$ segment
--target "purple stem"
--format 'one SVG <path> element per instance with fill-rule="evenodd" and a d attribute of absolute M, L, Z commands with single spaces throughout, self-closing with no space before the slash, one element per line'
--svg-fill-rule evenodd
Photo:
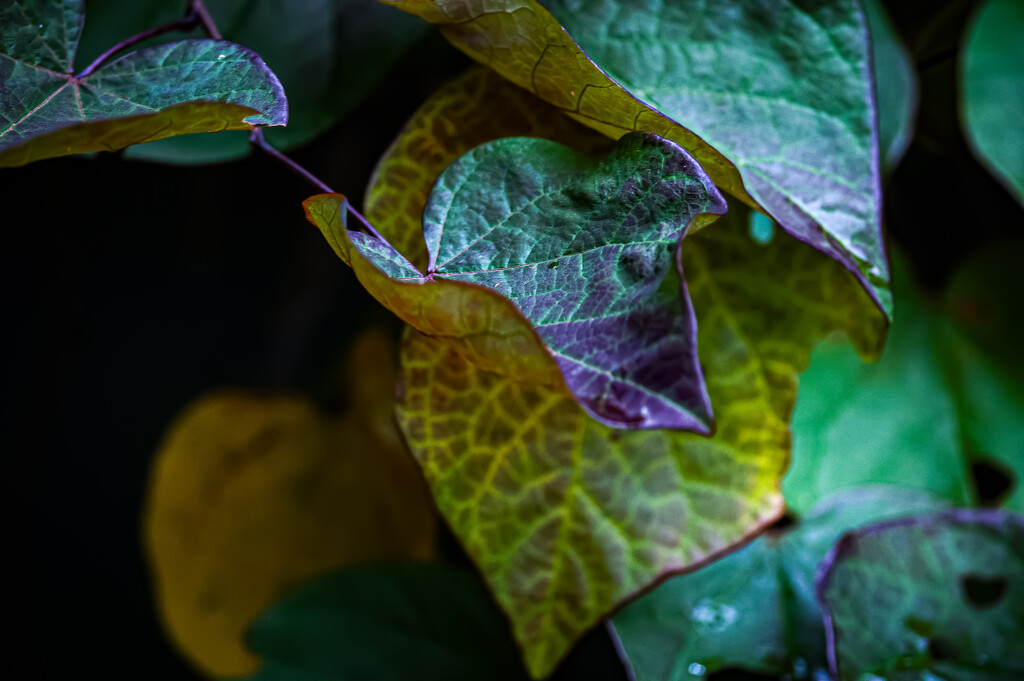
<path fill-rule="evenodd" d="M 323 193 L 336 193 L 333 189 L 299 164 L 275 148 L 266 141 L 261 128 L 255 128 L 250 135 L 250 142 L 262 151 L 283 164 L 290 170 L 310 183 Z M 388 243 L 365 218 L 347 202 L 347 208 L 350 214 L 358 220 L 367 233 L 383 242 Z"/>
<path fill-rule="evenodd" d="M 74 77 L 78 79 L 86 78 L 116 54 L 144 41 L 163 34 L 176 31 L 188 31 L 199 26 L 209 38 L 218 40 L 222 37 L 202 0 L 190 0 L 184 17 L 178 20 L 154 27 L 121 41 L 105 51 Z"/>
<path fill-rule="evenodd" d="M 250 142 L 262 151 L 282 163 L 292 171 L 312 184 L 324 193 L 335 193 L 335 191 L 303 167 L 270 145 L 265 139 L 261 128 L 255 128 L 250 135 Z"/>

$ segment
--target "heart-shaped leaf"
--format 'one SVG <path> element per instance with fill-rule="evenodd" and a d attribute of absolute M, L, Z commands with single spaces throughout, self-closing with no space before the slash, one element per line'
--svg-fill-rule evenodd
<path fill-rule="evenodd" d="M 868 38 L 862 11 L 855 0 L 846 0 L 809 9 L 788 0 L 769 7 L 733 0 L 716 2 L 697 9 L 680 0 L 665 0 L 655 12 L 614 0 L 596 5 L 565 0 L 526 0 L 502 0 L 483 4 L 460 0 L 400 0 L 388 3 L 441 25 L 443 34 L 460 49 L 584 123 L 616 138 L 628 131 L 647 130 L 673 140 L 692 153 L 717 185 L 750 205 L 764 208 L 787 232 L 831 256 L 855 273 L 879 306 L 888 313 L 892 304 L 880 230 L 880 173 Z"/>
<path fill-rule="evenodd" d="M 961 680 L 1022 678 L 1024 667 L 1024 518 L 1010 512 L 959 510 L 878 524 L 844 536 L 823 564 L 818 585 L 829 642 L 829 660 L 833 677 L 846 681 L 869 674 L 895 680 L 929 678 Z"/>
<path fill-rule="evenodd" d="M 357 340 L 350 358 L 352 408 L 339 418 L 325 417 L 303 398 L 224 391 L 205 396 L 189 406 L 169 431 L 154 461 L 144 520 L 146 544 L 161 619 L 171 639 L 196 666 L 211 676 L 236 676 L 254 672 L 259 661 L 244 647 L 245 633 L 255 617 L 297 583 L 336 568 L 373 560 L 429 558 L 433 551 L 436 517 L 420 476 L 408 458 L 393 421 L 394 343 L 381 333 L 368 333 Z"/>
<path fill-rule="evenodd" d="M 844 271 L 796 240 L 784 236 L 766 249 L 749 237 L 741 214 L 685 240 L 682 259 L 700 322 L 698 346 L 719 428 L 713 439 L 672 431 L 617 432 L 589 418 L 573 401 L 549 389 L 480 369 L 441 341 L 411 332 L 402 351 L 404 378 L 398 417 L 411 449 L 426 474 L 439 507 L 485 575 L 503 608 L 508 612 L 532 673 L 542 677 L 588 627 L 663 577 L 710 561 L 774 518 L 782 508 L 777 488 L 789 454 L 788 419 L 795 395 L 795 377 L 806 361 L 816 338 L 872 311 Z M 811 265 L 824 265 L 814 286 L 789 287 L 786 277 L 810 277 Z"/>
<path fill-rule="evenodd" d="M 284 150 L 305 144 L 342 119 L 377 86 L 427 28 L 421 21 L 369 0 L 306 0 L 300 3 L 283 3 L 277 0 L 205 0 L 205 4 L 225 39 L 247 46 L 258 53 L 279 78 L 289 98 L 289 125 L 266 130 L 265 137 L 276 149 Z M 89 0 L 87 25 L 80 50 L 96 54 L 124 37 L 176 18 L 182 8 L 165 0 L 135 0 L 127 6 L 120 0 Z M 126 158 L 177 164 L 208 163 L 243 157 L 252 149 L 245 131 L 223 133 L 214 138 L 206 136 L 178 136 L 126 149 Z"/>
<path fill-rule="evenodd" d="M 89 151 L 109 151 L 178 134 L 252 128 L 257 125 L 284 125 L 287 121 L 287 102 L 279 82 L 259 56 L 246 48 L 226 41 L 186 40 L 131 52 L 83 76 L 74 74 L 74 57 L 84 19 L 82 0 L 25 0 L 4 3 L 0 10 L 0 167 L 20 165 L 49 157 Z"/>
<path fill-rule="evenodd" d="M 507 297 L 530 323 L 556 362 L 568 387 L 590 414 L 606 423 L 629 428 L 678 428 L 710 432 L 710 410 L 696 354 L 693 316 L 676 261 L 681 237 L 725 212 L 724 200 L 690 156 L 674 144 L 648 133 L 623 137 L 607 157 L 594 160 L 547 139 L 509 138 L 480 145 L 447 168 L 438 180 L 427 204 L 423 230 L 428 246 L 428 268 L 423 275 L 388 244 L 362 234 L 328 236 L 339 243 L 346 238 L 390 280 L 386 285 L 390 293 L 381 295 L 373 285 L 362 282 L 380 299 L 392 294 L 408 299 L 389 307 L 420 330 L 438 335 L 431 318 L 452 314 L 450 303 L 433 293 L 436 280 L 489 288 Z M 480 357 L 484 368 L 507 366 L 507 356 Z M 412 305 L 416 314 L 401 315 Z"/>

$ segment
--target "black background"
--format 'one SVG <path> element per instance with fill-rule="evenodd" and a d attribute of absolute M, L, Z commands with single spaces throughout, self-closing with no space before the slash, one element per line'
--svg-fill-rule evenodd
<path fill-rule="evenodd" d="M 179 679 L 198 678 L 167 645 L 157 626 L 140 548 L 138 518 L 150 458 L 169 420 L 191 399 L 218 387 L 292 388 L 330 400 L 333 388 L 328 379 L 351 338 L 351 329 L 388 319 L 302 216 L 300 201 L 315 191 L 260 154 L 218 167 L 178 168 L 126 161 L 104 153 L 95 159 L 63 158 L 0 172 L 0 191 L 4 204 L 0 306 L 4 365 L 2 426 L 6 524 L 15 541 L 6 547 L 8 608 L 4 608 L 7 679 L 54 679 L 96 675 L 106 678 Z M 956 119 L 956 51 L 973 2 L 891 1 L 890 13 L 920 67 L 921 101 L 915 139 L 887 189 L 886 229 L 929 289 L 938 290 L 957 262 L 985 242 L 1018 235 L 1024 220 L 1020 207 L 969 153 Z M 469 63 L 433 33 L 340 126 L 292 156 L 334 188 L 359 200 L 374 165 L 404 121 L 435 88 Z"/>

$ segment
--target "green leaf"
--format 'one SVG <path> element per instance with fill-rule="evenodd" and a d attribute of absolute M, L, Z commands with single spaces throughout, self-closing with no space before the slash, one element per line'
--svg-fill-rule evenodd
<path fill-rule="evenodd" d="M 405 319 L 430 334 L 432 317 L 449 314 L 445 301 L 431 309 L 431 284 L 441 280 L 494 290 L 511 300 L 532 325 L 557 364 L 566 385 L 590 414 L 606 423 L 629 428 L 671 427 L 709 432 L 710 409 L 696 357 L 693 316 L 676 262 L 680 239 L 725 211 L 724 200 L 693 160 L 677 146 L 653 135 L 639 133 L 622 138 L 608 156 L 594 160 L 547 139 L 507 138 L 480 145 L 447 168 L 434 186 L 424 216 L 424 234 L 430 251 L 426 273 L 421 274 L 385 242 L 358 233 L 347 237 L 380 271 L 398 283 L 426 323 Z M 506 357 L 488 358 L 489 366 L 501 366 Z"/>
<path fill-rule="evenodd" d="M 384 80 L 385 76 L 428 27 L 413 18 L 369 0 L 305 0 L 299 3 L 284 3 L 277 0 L 207 0 L 206 4 L 225 38 L 255 50 L 277 74 L 288 95 L 290 111 L 288 126 L 265 131 L 267 140 L 278 149 L 288 149 L 307 143 L 344 117 Z M 127 150 L 128 158 L 176 164 L 221 162 L 244 156 L 250 152 L 247 134 L 230 132 L 213 137 L 176 137 Z M 85 40 L 96 45 L 90 34 L 93 28 L 108 41 L 102 47 L 174 17 L 181 7 L 168 8 L 166 0 L 137 0 L 127 8 L 118 0 L 90 1 Z M 107 25 L 116 27 L 120 34 L 113 34 Z"/>
<path fill-rule="evenodd" d="M 1024 203 L 1024 125 L 1021 114 L 1024 109 L 1024 6 L 1017 0 L 988 0 L 977 9 L 968 30 L 960 71 L 960 85 L 961 117 L 967 138 L 977 156 L 1014 196 L 1019 202 Z"/>
<path fill-rule="evenodd" d="M 249 646 L 264 659 L 262 668 L 247 681 L 355 681 L 365 679 L 386 679 L 390 681 L 477 681 L 485 679 L 524 681 L 528 678 L 506 626 L 485 588 L 471 572 L 443 565 L 381 564 L 341 570 L 299 587 L 269 609 L 250 630 Z M 623 666 L 606 644 L 596 641 L 587 646 L 587 659 L 573 659 L 556 672 L 550 681 L 625 681 Z"/>
<path fill-rule="evenodd" d="M 795 378 L 819 335 L 848 324 L 856 334 L 875 309 L 845 281 L 849 273 L 791 237 L 779 237 L 767 248 L 750 239 L 742 211 L 685 240 L 682 260 L 700 322 L 698 348 L 720 429 L 712 440 L 673 431 L 614 431 L 589 418 L 574 402 L 551 390 L 481 370 L 442 342 L 411 332 L 402 353 L 404 377 L 398 415 L 409 446 L 425 472 L 439 507 L 485 576 L 510 618 L 533 676 L 543 676 L 587 628 L 661 578 L 710 561 L 770 521 L 782 508 L 777 486 L 788 456 L 788 418 L 795 394 Z"/>
<path fill-rule="evenodd" d="M 637 681 L 689 681 L 701 674 L 725 668 L 738 668 L 753 672 L 804 678 L 826 668 L 825 635 L 821 612 L 815 598 L 815 577 L 819 564 L 844 532 L 867 523 L 940 509 L 944 503 L 922 493 L 879 486 L 844 491 L 828 498 L 801 520 L 793 530 L 782 533 L 771 532 L 742 549 L 694 573 L 673 578 L 625 608 L 613 620 Z"/>
<path fill-rule="evenodd" d="M 1007 679 L 1024 677 L 1024 517 L 999 512 L 959 510 L 874 525 L 843 537 L 824 564 L 819 584 L 820 597 L 826 616 L 832 674 L 844 681 L 868 673 L 890 679 Z"/>
<path fill-rule="evenodd" d="M 287 103 L 279 81 L 255 53 L 231 42 L 207 40 L 187 40 L 139 50 L 125 55 L 85 76 L 74 75 L 74 55 L 83 22 L 82 1 L 29 0 L 5 3 L 0 11 L 3 41 L 0 66 L 0 167 L 20 165 L 49 157 L 89 151 L 112 150 L 173 135 L 229 129 L 249 129 L 257 125 L 283 125 L 287 120 Z"/>
<path fill-rule="evenodd" d="M 810 367 L 801 378 L 801 392 L 793 418 L 794 460 L 783 484 L 788 503 L 799 513 L 834 490 L 878 481 L 927 491 L 960 506 L 972 502 L 967 473 L 969 464 L 980 456 L 995 459 L 1024 481 L 1024 366 L 1016 346 L 1024 310 L 1019 296 L 1014 295 L 1017 263 L 1024 248 L 1024 242 L 1014 245 L 1003 243 L 979 253 L 967 264 L 941 306 L 927 303 L 908 281 L 908 273 L 898 268 L 894 279 L 900 303 L 886 348 L 879 363 L 864 366 L 843 343 L 825 343 L 815 352 Z M 1005 503 L 1018 510 L 1024 508 L 1024 492 L 1018 483 Z"/>
<path fill-rule="evenodd" d="M 791 234 L 832 256 L 853 272 L 884 311 L 892 308 L 880 230 L 880 176 L 867 35 L 863 14 L 855 0 L 847 0 L 807 11 L 790 1 L 768 9 L 738 1 L 712 3 L 695 16 L 680 0 L 666 0 L 657 12 L 633 10 L 616 1 L 596 5 L 555 0 L 545 3 L 566 28 L 534 0 L 504 0 L 481 5 L 463 0 L 405 0 L 389 3 L 441 25 L 443 34 L 463 51 L 586 124 L 616 138 L 629 131 L 646 130 L 675 141 L 692 153 L 718 186 L 751 205 L 762 207 Z"/>
<path fill-rule="evenodd" d="M 910 53 L 902 43 L 891 23 L 882 0 L 861 0 L 871 37 L 872 63 L 874 68 L 877 100 L 879 149 L 883 168 L 888 174 L 893 171 L 909 145 L 912 137 L 918 101 L 918 86 L 917 75 Z"/>
<path fill-rule="evenodd" d="M 365 215 L 375 227 L 409 262 L 422 271 L 428 266 L 428 254 L 422 231 L 422 220 L 430 187 L 451 162 L 480 144 L 502 137 L 543 137 L 571 147 L 589 155 L 602 155 L 611 150 L 612 141 L 559 114 L 558 110 L 504 79 L 487 67 L 473 66 L 462 75 L 443 86 L 428 99 L 402 129 L 378 163 L 366 193 Z"/>

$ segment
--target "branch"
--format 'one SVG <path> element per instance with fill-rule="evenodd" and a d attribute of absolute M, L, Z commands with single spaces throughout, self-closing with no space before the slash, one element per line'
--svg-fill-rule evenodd
<path fill-rule="evenodd" d="M 161 25 L 144 31 L 119 42 L 105 51 L 79 73 L 74 78 L 81 79 L 90 75 L 115 55 L 137 44 L 166 33 L 178 31 L 187 32 L 199 26 L 210 39 L 221 39 L 220 33 L 202 0 L 190 0 L 184 17 L 178 20 Z"/>

